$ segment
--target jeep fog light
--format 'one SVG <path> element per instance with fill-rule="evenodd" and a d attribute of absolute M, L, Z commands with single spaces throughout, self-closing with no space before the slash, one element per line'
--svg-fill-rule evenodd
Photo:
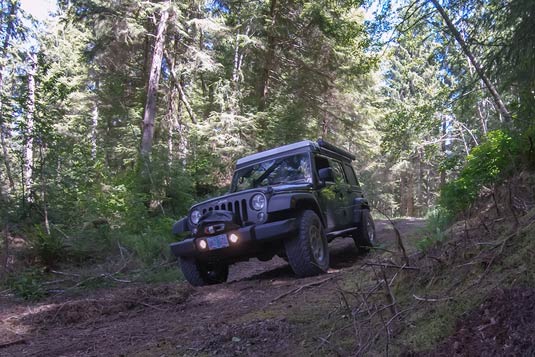
<path fill-rule="evenodd" d="M 251 204 L 253 208 L 253 209 L 258 211 L 263 209 L 265 206 L 266 200 L 264 195 L 262 194 L 255 194 L 251 199 Z"/>
<path fill-rule="evenodd" d="M 229 239 L 231 243 L 237 243 L 239 239 L 238 235 L 237 235 L 233 233 L 229 235 Z"/>
<path fill-rule="evenodd" d="M 207 247 L 207 242 L 204 240 L 200 240 L 199 243 L 198 242 L 200 248 L 202 249 L 206 249 Z"/>

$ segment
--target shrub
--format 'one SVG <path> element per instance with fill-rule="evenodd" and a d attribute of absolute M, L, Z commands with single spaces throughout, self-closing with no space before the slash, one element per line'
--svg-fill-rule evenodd
<path fill-rule="evenodd" d="M 43 280 L 42 274 L 37 270 L 33 269 L 29 269 L 15 276 L 10 277 L 7 282 L 7 286 L 18 296 L 26 300 L 38 300 L 46 296 L 46 292 L 42 286 L 39 282 Z"/>
<path fill-rule="evenodd" d="M 40 261 L 40 262 L 46 266 L 55 266 L 64 256 L 64 250 L 65 252 L 63 241 L 55 232 L 51 232 L 51 234 L 47 234 L 40 225 L 35 225 L 27 234 L 30 244 L 30 248 L 32 252 Z"/>
<path fill-rule="evenodd" d="M 481 189 L 485 185 L 497 183 L 514 164 L 514 153 L 518 149 L 512 146 L 512 139 L 510 135 L 501 130 L 496 130 L 488 133 L 485 142 L 474 148 L 467 157 L 465 164 L 457 179 L 447 184 L 442 188 L 439 203 L 444 208 L 455 215 L 467 208 L 477 197 Z"/>

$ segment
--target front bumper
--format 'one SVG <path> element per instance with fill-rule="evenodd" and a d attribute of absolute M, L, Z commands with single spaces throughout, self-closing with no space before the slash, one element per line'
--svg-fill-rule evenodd
<path fill-rule="evenodd" d="M 224 232 L 228 234 L 233 233 L 238 234 L 239 240 L 237 243 L 228 245 L 230 247 L 214 250 L 202 250 L 196 245 L 196 240 L 201 238 L 188 238 L 182 241 L 170 244 L 171 252 L 177 257 L 200 257 L 204 256 L 209 257 L 237 257 L 249 254 L 261 247 L 265 243 L 284 239 L 291 235 L 297 231 L 296 218 L 291 218 L 285 220 L 243 227 L 236 230 Z"/>

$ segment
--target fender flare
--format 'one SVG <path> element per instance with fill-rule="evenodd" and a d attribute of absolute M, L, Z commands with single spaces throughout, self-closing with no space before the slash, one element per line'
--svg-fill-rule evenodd
<path fill-rule="evenodd" d="M 305 207 L 314 210 L 322 222 L 325 227 L 326 222 L 322 212 L 319 204 L 316 198 L 313 194 L 307 193 L 286 193 L 272 196 L 269 201 L 268 208 L 268 213 L 272 213 L 285 210 L 290 210 L 301 209 Z"/>
<path fill-rule="evenodd" d="M 369 203 L 366 198 L 360 197 L 358 197 L 354 199 L 353 206 L 353 219 L 355 224 L 361 223 L 360 222 L 362 218 L 362 212 L 365 210 L 371 210 Z"/>

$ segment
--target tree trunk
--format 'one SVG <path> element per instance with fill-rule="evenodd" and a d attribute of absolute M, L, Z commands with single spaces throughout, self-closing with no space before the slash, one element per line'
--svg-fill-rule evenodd
<path fill-rule="evenodd" d="M 95 85 L 95 94 L 93 100 L 93 108 L 91 118 L 92 116 L 91 127 L 91 156 L 93 160 L 96 160 L 98 147 L 97 144 L 97 134 L 99 118 L 98 97 L 99 84 L 99 80 L 96 78 Z"/>
<path fill-rule="evenodd" d="M 141 155 L 143 160 L 146 161 L 150 160 L 153 142 L 158 88 L 164 51 L 165 36 L 169 15 L 169 10 L 170 2 L 168 2 L 166 8 L 162 10 L 156 33 L 148 82 L 146 102 L 144 112 L 141 147 Z"/>
<path fill-rule="evenodd" d="M 15 186 L 13 177 L 11 171 L 9 160 L 9 155 L 6 140 L 5 134 L 6 130 L 3 125 L 4 124 L 0 124 L 0 140 L 2 148 L 3 158 L 4 164 L 6 171 L 6 175 L 8 179 L 9 185 L 10 190 L 14 190 Z"/>
<path fill-rule="evenodd" d="M 41 187 L 41 199 L 43 206 L 43 216 L 45 231 L 49 236 L 51 234 L 50 230 L 50 226 L 48 214 L 47 190 L 47 185 L 46 178 L 44 170 L 45 165 L 44 146 L 45 144 L 41 142 L 39 146 L 39 154 L 41 167 L 40 171 Z"/>
<path fill-rule="evenodd" d="M 267 49 L 266 57 L 265 62 L 260 90 L 260 104 L 259 109 L 261 110 L 265 109 L 267 102 L 269 92 L 271 73 L 273 65 L 275 53 L 276 42 L 276 38 L 274 34 L 276 21 L 276 14 L 277 0 L 271 0 L 270 11 L 270 16 L 271 20 L 270 29 L 268 30 Z"/>
<path fill-rule="evenodd" d="M 441 145 L 441 149 L 442 153 L 446 158 L 446 145 L 447 125 L 447 119 L 446 115 L 442 115 L 442 138 L 445 140 L 442 140 Z M 446 182 L 446 173 L 444 169 L 441 169 L 440 174 L 440 187 L 444 186 Z"/>
<path fill-rule="evenodd" d="M 35 102 L 35 78 L 37 67 L 37 59 L 35 53 L 31 53 L 29 56 L 28 85 L 28 90 L 26 124 L 23 171 L 24 175 L 24 183 L 26 194 L 26 202 L 31 203 L 33 199 L 32 187 L 33 183 L 32 179 L 33 173 L 33 146 Z"/>
<path fill-rule="evenodd" d="M 416 152 L 416 169 L 417 173 L 416 190 L 416 210 L 417 216 L 423 216 L 425 207 L 423 196 L 423 166 L 422 162 L 423 156 L 422 149 L 418 148 Z"/>
<path fill-rule="evenodd" d="M 1 262 L 2 266 L 2 270 L 0 270 L 0 282 L 3 282 L 6 276 L 7 276 L 9 261 L 9 228 L 7 224 L 2 232 L 3 238 L 3 242 L 2 257 Z"/>
<path fill-rule="evenodd" d="M 9 183 L 10 189 L 14 191 L 14 182 L 10 166 L 6 138 L 6 133 L 8 130 L 4 125 L 4 118 L 2 117 L 3 111 L 3 102 L 2 100 L 3 96 L 1 92 L 4 88 L 3 75 L 4 71 L 4 67 L 0 64 L 0 138 L 4 163 L 6 169 L 6 173 Z M 10 44 L 10 40 L 14 31 L 14 22 L 18 8 L 18 2 L 11 1 L 8 2 L 9 10 L 9 21 L 6 26 L 4 41 L 1 50 L 1 58 L 7 58 L 7 50 Z"/>
<path fill-rule="evenodd" d="M 438 0 L 430 0 L 431 2 L 438 11 L 446 23 L 448 28 L 463 51 L 473 65 L 476 72 L 487 88 L 493 98 L 496 107 L 505 122 L 511 122 L 511 116 L 506 106 L 498 92 L 487 76 L 479 63 L 476 59 L 465 41 L 445 11 L 439 3 Z"/>
<path fill-rule="evenodd" d="M 238 85 L 240 69 L 241 64 L 240 63 L 240 42 L 239 38 L 240 32 L 238 29 L 235 36 L 234 52 L 233 65 L 232 77 L 232 81 L 236 89 Z"/>
<path fill-rule="evenodd" d="M 407 186 L 407 208 L 406 215 L 410 217 L 414 217 L 415 216 L 415 212 L 414 207 L 415 209 L 414 200 L 414 176 L 412 164 L 409 168 Z"/>

